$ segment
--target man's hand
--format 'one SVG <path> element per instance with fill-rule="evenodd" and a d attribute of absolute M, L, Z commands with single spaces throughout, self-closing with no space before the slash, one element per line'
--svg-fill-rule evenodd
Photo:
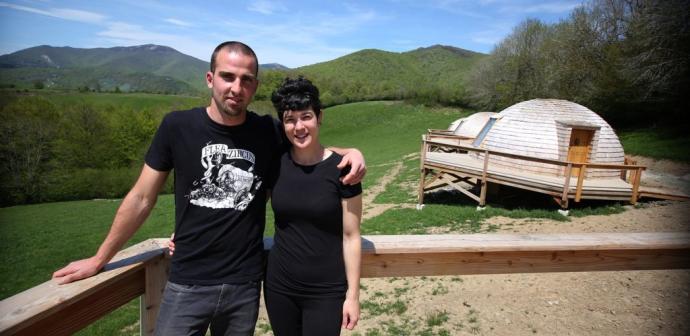
<path fill-rule="evenodd" d="M 95 257 L 79 260 L 72 262 L 63 268 L 53 273 L 52 278 L 59 284 L 65 284 L 95 275 L 102 267 L 100 263 L 96 259 Z"/>
<path fill-rule="evenodd" d="M 350 172 L 345 176 L 341 180 L 343 184 L 349 185 L 353 185 L 361 182 L 366 174 L 366 166 L 365 162 L 364 157 L 360 151 L 354 148 L 348 150 L 341 161 L 337 166 L 340 170 L 346 167 L 346 166 L 350 166 Z"/>

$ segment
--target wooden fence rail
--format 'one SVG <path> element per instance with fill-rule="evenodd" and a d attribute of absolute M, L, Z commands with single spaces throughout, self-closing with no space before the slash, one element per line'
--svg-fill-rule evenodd
<path fill-rule="evenodd" d="M 520 273 L 675 269 L 690 268 L 690 233 L 685 232 L 669 233 L 554 234 L 507 235 L 501 234 L 447 235 L 394 235 L 364 236 L 362 242 L 363 257 L 362 277 Z M 151 335 L 169 267 L 165 244 L 168 239 L 150 239 L 121 251 L 102 272 L 93 277 L 65 285 L 58 285 L 51 280 L 1 301 L 0 302 L 0 335 L 69 335 L 85 327 L 99 318 L 141 295 L 141 335 Z M 268 251 L 272 245 L 272 239 L 266 238 L 265 245 Z"/>

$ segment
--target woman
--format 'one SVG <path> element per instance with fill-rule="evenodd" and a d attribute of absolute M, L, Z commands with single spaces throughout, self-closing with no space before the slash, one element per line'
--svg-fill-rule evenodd
<path fill-rule="evenodd" d="M 286 79 L 272 95 L 272 101 L 291 147 L 280 159 L 280 170 L 272 190 L 272 205 L 275 216 L 275 232 L 274 245 L 269 255 L 264 286 L 265 303 L 273 331 L 276 336 L 293 335 L 339 335 L 341 328 L 353 329 L 359 318 L 359 286 L 361 255 L 360 225 L 362 203 L 361 198 L 361 184 L 351 186 L 343 185 L 339 180 L 347 171 L 340 171 L 336 166 L 342 157 L 326 148 L 319 142 L 319 131 L 323 118 L 318 89 L 308 80 L 301 77 L 296 79 Z"/>

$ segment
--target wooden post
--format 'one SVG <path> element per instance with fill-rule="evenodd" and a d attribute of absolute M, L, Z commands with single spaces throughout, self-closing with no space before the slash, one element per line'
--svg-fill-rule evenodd
<path fill-rule="evenodd" d="M 583 183 L 585 176 L 586 164 L 582 164 L 579 171 L 577 185 L 576 189 L 575 202 L 579 202 L 581 198 Z"/>
<path fill-rule="evenodd" d="M 628 170 L 624 168 L 622 170 L 621 168 L 620 176 L 622 180 L 627 182 L 627 174 Z M 628 157 L 624 157 L 624 165 L 626 165 L 630 164 L 630 160 Z"/>
<path fill-rule="evenodd" d="M 565 177 L 564 187 L 561 199 L 561 207 L 565 210 L 568 206 L 568 198 L 570 179 L 572 171 L 572 163 L 568 163 L 566 170 Z"/>
<path fill-rule="evenodd" d="M 163 258 L 149 263 L 146 267 L 145 284 L 145 291 L 140 300 L 140 335 L 144 336 L 153 335 L 155 324 L 160 307 L 164 289 L 166 285 L 169 272 L 170 258 Z"/>
<path fill-rule="evenodd" d="M 635 205 L 638 199 L 639 195 L 639 187 L 643 168 L 637 168 L 635 171 L 633 179 L 633 190 L 631 198 L 631 205 Z"/>
<path fill-rule="evenodd" d="M 487 181 L 487 174 L 488 166 L 489 154 L 488 150 L 485 150 L 484 153 L 485 156 L 484 161 L 482 175 L 482 181 L 481 186 L 480 197 L 479 206 L 483 207 L 486 203 Z"/>
<path fill-rule="evenodd" d="M 420 179 L 418 191 L 418 206 L 417 204 L 418 209 L 421 209 L 424 199 L 424 187 L 426 175 L 426 169 L 424 168 L 424 164 L 428 147 L 425 136 L 423 134 L 422 139 L 422 143 L 420 153 Z"/>

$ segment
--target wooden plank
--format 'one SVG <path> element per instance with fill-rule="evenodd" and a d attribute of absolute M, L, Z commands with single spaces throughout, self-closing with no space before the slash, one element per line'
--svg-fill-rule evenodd
<path fill-rule="evenodd" d="M 638 192 L 639 188 L 643 169 L 637 169 L 635 172 L 633 184 L 633 190 L 631 200 L 631 204 L 635 205 L 638 199 Z"/>
<path fill-rule="evenodd" d="M 488 182 L 487 181 L 487 175 L 489 160 L 489 151 L 485 149 L 484 156 L 485 154 L 482 173 L 481 188 L 480 193 L 479 206 L 485 206 L 486 202 L 486 195 Z"/>
<path fill-rule="evenodd" d="M 587 168 L 587 164 L 582 164 L 578 171 L 578 177 L 576 190 L 575 197 L 575 202 L 579 202 L 582 196 L 582 188 L 585 177 L 585 172 Z"/>
<path fill-rule="evenodd" d="M 572 163 L 568 163 L 565 174 L 565 179 L 564 184 L 561 201 L 561 207 L 565 209 L 566 208 L 568 207 L 568 199 L 569 187 L 572 172 L 572 168 L 573 164 Z"/>
<path fill-rule="evenodd" d="M 424 186 L 427 172 L 424 166 L 424 164 L 428 147 L 425 136 L 422 136 L 422 142 L 420 152 L 420 180 L 418 190 L 418 208 L 422 206 L 424 199 Z"/>
<path fill-rule="evenodd" d="M 565 167 L 569 162 L 565 161 L 541 158 L 516 154 L 493 150 L 488 150 L 492 155 L 534 162 L 550 164 Z M 624 170 L 646 169 L 646 166 L 634 165 L 628 165 L 588 162 L 588 166 L 593 169 L 609 169 L 613 170 L 626 169 Z M 470 146 L 457 145 L 434 141 L 430 140 L 426 143 L 443 147 L 449 147 L 466 151 L 477 152 L 483 152 L 487 149 L 481 148 L 477 148 Z"/>
<path fill-rule="evenodd" d="M 32 318 L 20 325 L 0 331 L 1 335 L 24 335 L 28 336 L 43 335 L 53 335 L 58 336 L 71 335 L 132 300 L 144 293 L 144 286 L 145 272 L 143 268 L 139 268 L 132 272 L 121 274 L 116 281 L 108 282 L 82 299 L 75 302 L 57 302 L 62 306 L 60 310 L 52 314 L 40 317 Z"/>
<path fill-rule="evenodd" d="M 653 232 L 651 233 L 606 233 L 532 234 L 446 234 L 424 235 L 364 235 L 362 241 L 362 254 L 416 253 L 467 252 L 545 251 L 598 250 L 630 250 L 683 249 L 690 250 L 690 232 Z"/>
<path fill-rule="evenodd" d="M 427 190 L 427 187 L 433 183 L 436 182 L 442 178 L 443 173 L 441 172 L 437 172 L 437 173 L 433 175 L 431 179 L 426 180 L 426 176 L 423 181 L 424 181 L 422 187 L 425 190 Z"/>
<path fill-rule="evenodd" d="M 362 236 L 362 277 L 418 276 L 427 275 L 497 274 L 518 273 L 638 270 L 675 269 L 690 269 L 690 232 L 664 232 L 660 233 L 606 233 L 584 234 L 538 234 L 520 235 L 498 234 L 444 235 L 390 235 Z M 265 246 L 270 247 L 272 243 L 269 238 Z"/>
<path fill-rule="evenodd" d="M 682 191 L 663 188 L 644 186 L 640 186 L 638 190 L 639 193 L 639 197 L 648 197 L 652 198 L 672 200 L 681 201 L 686 201 L 690 200 L 690 195 L 683 193 Z"/>
<path fill-rule="evenodd" d="M 667 250 L 662 251 L 648 250 L 635 250 L 563 251 L 556 252 L 552 251 L 474 252 L 424 253 L 362 255 L 362 277 L 381 277 L 402 276 L 492 274 L 563 272 L 638 270 L 678 269 L 690 268 L 690 255 L 687 249 L 675 250 Z"/>
<path fill-rule="evenodd" d="M 156 321 L 158 315 L 163 294 L 168 278 L 170 266 L 170 260 L 167 258 L 162 258 L 148 263 L 146 267 L 145 282 L 145 291 L 140 300 L 140 335 L 145 336 L 153 335 Z"/>
<path fill-rule="evenodd" d="M 59 285 L 51 280 L 25 291 L 0 301 L 0 335 L 27 334 L 23 330 L 37 331 L 34 326 L 50 327 L 45 321 L 59 321 L 67 327 L 54 331 L 69 334 L 86 326 L 95 318 L 129 301 L 144 292 L 144 269 L 147 262 L 162 258 L 165 250 L 163 246 L 165 240 L 150 239 L 119 252 L 102 272 L 92 277 L 64 285 Z M 32 335 L 53 334 L 43 332 Z M 119 294 L 112 290 L 116 289 L 123 292 Z"/>
<path fill-rule="evenodd" d="M 463 188 L 459 185 L 455 183 L 451 180 L 445 176 L 444 175 L 441 179 L 442 181 L 462 193 L 474 200 L 480 203 L 480 199 L 469 191 Z"/>

